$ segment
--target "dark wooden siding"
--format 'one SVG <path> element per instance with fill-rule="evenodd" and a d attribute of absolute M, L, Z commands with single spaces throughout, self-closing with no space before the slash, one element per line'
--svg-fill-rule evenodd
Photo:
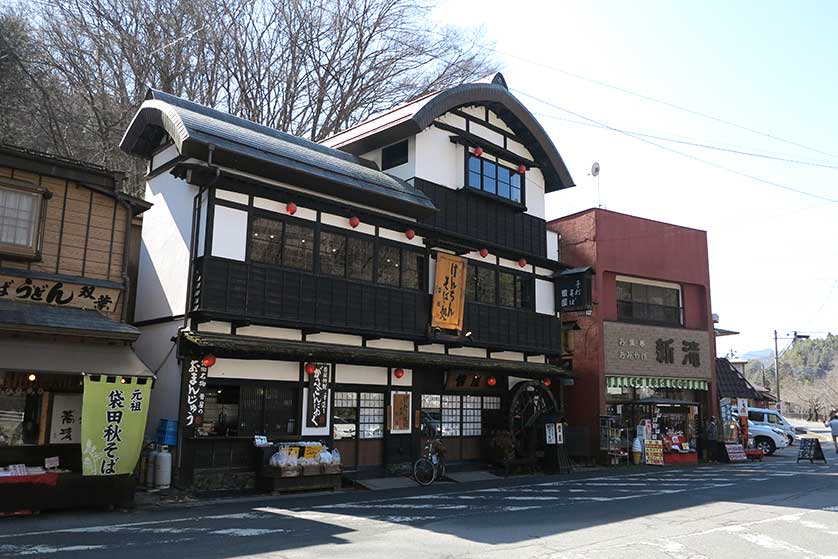
<path fill-rule="evenodd" d="M 424 338 L 429 318 L 430 296 L 417 290 L 401 289 L 351 281 L 340 278 L 252 263 L 245 263 L 216 258 L 204 258 L 197 261 L 195 278 L 201 278 L 201 289 L 195 298 L 196 310 L 223 315 L 228 319 L 267 324 L 274 324 L 297 328 L 325 328 L 357 334 L 384 335 L 413 339 Z"/>
<path fill-rule="evenodd" d="M 455 190 L 415 178 L 415 185 L 429 196 L 440 211 L 419 222 L 447 231 L 503 247 L 522 254 L 546 258 L 546 224 L 544 220 L 528 214 L 500 201 L 463 190 Z"/>
<path fill-rule="evenodd" d="M 530 311 L 471 302 L 467 302 L 465 307 L 464 328 L 473 332 L 472 341 L 476 344 L 488 346 L 494 349 L 508 349 L 512 351 L 524 351 L 559 355 L 561 346 L 561 324 L 559 320 L 551 316 Z"/>

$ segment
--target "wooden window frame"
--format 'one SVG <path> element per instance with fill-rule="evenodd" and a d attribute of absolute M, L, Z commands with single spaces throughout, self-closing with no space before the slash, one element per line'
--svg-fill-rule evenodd
<path fill-rule="evenodd" d="M 481 157 L 475 156 L 466 148 L 464 163 L 464 189 L 470 192 L 479 194 L 520 209 L 526 209 L 526 173 L 521 174 L 516 170 L 501 163 L 498 157 L 494 157 L 494 161 Z M 520 200 L 514 200 L 511 196 L 512 187 L 510 179 L 510 197 L 505 197 L 497 193 L 497 171 L 495 177 L 495 192 L 486 191 L 484 184 L 484 167 L 486 162 L 494 164 L 498 168 L 504 168 L 510 172 L 510 176 L 515 175 L 520 176 Z M 469 178 L 470 169 L 469 164 L 471 157 L 480 161 L 480 187 L 478 188 L 470 185 Z"/>
<path fill-rule="evenodd" d="M 467 284 L 466 291 L 467 302 L 477 303 L 487 305 L 491 305 L 504 308 L 535 312 L 535 276 L 531 273 L 516 270 L 502 266 L 468 260 L 467 265 L 467 274 L 469 274 L 468 269 L 472 267 L 491 270 L 494 274 L 495 292 L 494 302 L 488 303 L 480 301 L 475 298 L 469 298 L 469 289 Z M 501 303 L 501 289 L 500 274 L 505 273 L 518 278 L 522 281 L 532 282 L 530 291 L 532 298 L 531 307 L 513 305 L 515 306 L 506 305 Z M 467 283 L 472 280 L 467 275 Z M 524 289 L 522 284 L 522 303 Z"/>
<path fill-rule="evenodd" d="M 42 258 L 43 242 L 47 210 L 47 203 L 52 194 L 45 188 L 28 182 L 7 178 L 0 178 L 0 189 L 23 192 L 31 195 L 40 196 L 40 204 L 35 203 L 35 225 L 33 233 L 33 243 L 27 247 L 0 242 L 0 255 L 3 259 L 29 261 L 40 261 Z"/>

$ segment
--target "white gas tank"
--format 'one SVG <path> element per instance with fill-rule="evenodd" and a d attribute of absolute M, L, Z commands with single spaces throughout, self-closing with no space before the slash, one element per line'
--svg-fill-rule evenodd
<path fill-rule="evenodd" d="M 167 446 L 162 446 L 155 459 L 154 476 L 154 486 L 158 489 L 165 489 L 170 487 L 172 470 L 172 456 Z"/>
<path fill-rule="evenodd" d="M 155 488 L 155 472 L 157 456 L 160 453 L 156 450 L 155 446 L 148 454 L 146 469 L 145 483 L 144 483 L 147 488 Z"/>

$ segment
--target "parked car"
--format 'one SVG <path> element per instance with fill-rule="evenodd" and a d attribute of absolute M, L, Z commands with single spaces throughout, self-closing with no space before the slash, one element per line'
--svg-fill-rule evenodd
<path fill-rule="evenodd" d="M 781 429 L 763 424 L 757 424 L 749 420 L 748 424 L 749 438 L 753 439 L 755 448 L 762 450 L 765 455 L 772 455 L 778 449 L 785 448 L 788 444 L 788 440 L 785 432 Z"/>
<path fill-rule="evenodd" d="M 795 429 L 784 417 L 781 413 L 776 410 L 771 409 L 748 407 L 748 419 L 755 424 L 760 425 L 765 425 L 770 427 L 779 429 L 784 432 L 788 445 L 793 445 L 797 434 Z"/>

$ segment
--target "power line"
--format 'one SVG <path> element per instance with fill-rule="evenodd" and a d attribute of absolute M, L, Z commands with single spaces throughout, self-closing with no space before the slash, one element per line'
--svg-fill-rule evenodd
<path fill-rule="evenodd" d="M 547 69 L 590 83 L 614 90 L 632 96 L 669 107 L 677 110 L 736 128 L 755 134 L 834 158 L 838 158 L 838 154 L 831 153 L 791 140 L 766 132 L 754 129 L 728 120 L 695 110 L 647 95 L 629 90 L 625 88 L 578 74 L 549 65 L 497 50 L 491 47 L 484 47 L 498 54 L 512 58 Z"/>
<path fill-rule="evenodd" d="M 614 127 L 614 129 L 633 136 L 637 136 L 654 139 L 717 151 L 759 158 L 809 166 L 838 170 L 838 165 L 833 165 L 809 161 L 800 160 L 760 153 L 729 148 L 708 144 L 676 139 L 669 137 L 628 130 Z M 609 129 L 609 127 L 565 118 L 560 116 L 541 113 L 534 113 L 541 117 L 559 120 L 579 125 L 602 129 Z"/>
<path fill-rule="evenodd" d="M 602 127 L 634 139 L 654 146 L 659 148 L 705 164 L 746 178 L 785 190 L 823 200 L 832 203 L 838 203 L 838 199 L 831 198 L 817 194 L 801 190 L 739 171 L 723 165 L 709 161 L 693 155 L 665 146 L 642 137 L 635 136 L 630 133 L 595 120 L 580 114 L 564 108 L 517 89 L 513 89 L 513 91 L 537 101 Z"/>

